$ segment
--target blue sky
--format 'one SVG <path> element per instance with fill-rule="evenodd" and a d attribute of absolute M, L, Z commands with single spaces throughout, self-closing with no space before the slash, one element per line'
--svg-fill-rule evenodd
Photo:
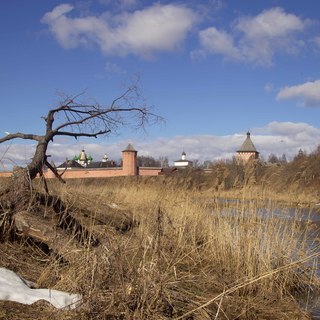
<path fill-rule="evenodd" d="M 165 124 L 148 127 L 146 133 L 124 130 L 119 135 L 93 141 L 65 139 L 55 140 L 49 150 L 53 160 L 58 164 L 80 152 L 83 146 L 98 161 L 106 152 L 110 158 L 118 159 L 123 148 L 131 141 L 141 155 L 166 156 L 172 161 L 179 158 L 183 149 L 191 160 L 210 160 L 230 158 L 245 139 L 245 133 L 250 130 L 254 144 L 266 159 L 270 153 L 292 157 L 300 148 L 310 152 L 318 146 L 320 139 L 320 2 L 316 0 L 250 0 L 166 1 L 116 0 L 61 1 L 53 0 L 0 0 L 0 89 L 1 101 L 0 136 L 7 132 L 44 133 L 44 124 L 41 117 L 58 104 L 61 94 L 76 94 L 82 91 L 102 104 L 108 104 L 118 95 L 124 82 L 139 73 L 145 98 L 165 120 Z M 0 157 L 2 170 L 13 164 L 25 164 L 31 157 L 34 145 L 22 140 L 0 145 Z"/>

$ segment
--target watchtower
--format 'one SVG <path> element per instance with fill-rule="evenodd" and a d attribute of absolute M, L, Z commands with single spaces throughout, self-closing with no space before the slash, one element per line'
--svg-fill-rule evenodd
<path fill-rule="evenodd" d="M 129 176 L 134 176 L 138 175 L 137 156 L 137 152 L 130 143 L 128 145 L 125 150 L 122 151 L 122 168 L 124 175 Z"/>
<path fill-rule="evenodd" d="M 239 150 L 237 150 L 237 158 L 239 162 L 247 163 L 250 159 L 258 159 L 259 157 L 259 153 L 256 149 L 252 141 L 250 136 L 250 132 L 247 132 L 247 136 L 245 140 Z"/>

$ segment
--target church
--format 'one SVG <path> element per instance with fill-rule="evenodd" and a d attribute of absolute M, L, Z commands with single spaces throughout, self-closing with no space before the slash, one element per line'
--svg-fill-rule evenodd
<path fill-rule="evenodd" d="M 187 156 L 184 150 L 181 155 L 181 158 L 178 160 L 174 161 L 174 167 L 179 168 L 188 168 L 193 167 L 193 162 L 189 160 L 187 160 Z"/>
<path fill-rule="evenodd" d="M 73 159 L 71 160 L 67 160 L 57 167 L 60 168 L 70 168 L 68 169 L 75 168 L 112 168 L 117 167 L 116 162 L 112 160 L 109 160 L 107 154 L 106 154 L 102 157 L 101 161 L 93 161 L 93 159 L 91 155 L 86 153 L 84 149 L 84 147 L 79 155 L 75 155 Z"/>

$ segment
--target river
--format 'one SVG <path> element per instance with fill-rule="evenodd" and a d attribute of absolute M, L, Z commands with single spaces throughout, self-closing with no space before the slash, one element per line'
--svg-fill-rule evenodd
<path fill-rule="evenodd" d="M 212 203 L 223 203 L 227 206 L 226 210 L 227 214 L 237 215 L 241 209 L 248 207 L 252 208 L 257 208 L 257 213 L 267 217 L 273 217 L 279 219 L 284 219 L 288 221 L 297 222 L 297 221 L 301 224 L 302 230 L 307 230 L 307 237 L 302 236 L 303 241 L 307 241 L 309 249 L 319 253 L 317 268 L 317 274 L 320 280 L 320 268 L 319 270 L 320 262 L 320 206 L 315 206 L 311 208 L 295 208 L 284 205 L 278 205 L 266 203 L 262 206 L 252 201 L 243 201 L 236 199 L 215 198 Z M 314 294 L 307 297 L 302 297 L 300 300 L 302 306 L 310 315 L 313 320 L 320 320 L 320 294 Z M 308 228 L 304 227 L 308 226 Z"/>

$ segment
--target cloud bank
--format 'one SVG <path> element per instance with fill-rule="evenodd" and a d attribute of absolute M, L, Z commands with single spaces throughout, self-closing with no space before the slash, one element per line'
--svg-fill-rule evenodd
<path fill-rule="evenodd" d="M 124 0 L 120 1 L 116 11 L 110 0 L 100 0 L 100 4 L 104 4 L 110 9 L 99 14 L 79 13 L 73 5 L 63 4 L 57 6 L 51 11 L 44 14 L 41 21 L 48 26 L 51 33 L 62 47 L 69 49 L 80 47 L 99 48 L 104 55 L 125 56 L 132 54 L 144 58 L 149 59 L 161 52 L 171 52 L 182 47 L 184 43 L 197 33 L 199 46 L 191 51 L 191 58 L 202 59 L 210 55 L 218 55 L 223 56 L 225 60 L 265 66 L 271 66 L 275 55 L 297 54 L 308 44 L 319 48 L 319 37 L 314 37 L 312 41 L 302 37 L 304 31 L 314 23 L 309 19 L 303 19 L 294 14 L 286 12 L 283 8 L 275 7 L 265 10 L 254 16 L 241 16 L 231 21 L 229 29 L 223 29 L 213 25 L 205 27 L 203 23 L 207 23 L 208 11 L 199 9 L 205 5 L 188 4 L 162 4 L 158 2 L 138 10 L 133 10 L 137 6 L 138 0 Z M 217 1 L 214 11 L 220 10 L 222 6 L 220 1 Z"/>
<path fill-rule="evenodd" d="M 202 161 L 209 160 L 232 159 L 246 137 L 246 132 L 222 136 L 206 135 L 178 136 L 167 138 L 160 138 L 150 141 L 140 141 L 132 139 L 130 141 L 138 151 L 138 155 L 151 156 L 157 159 L 161 157 L 167 157 L 172 165 L 174 161 L 180 159 L 182 151 L 186 151 L 188 159 Z M 289 160 L 301 149 L 308 153 L 314 151 L 319 144 L 320 138 L 320 129 L 306 123 L 282 122 L 274 121 L 263 127 L 251 129 L 251 137 L 253 142 L 257 149 L 266 160 L 271 153 L 281 156 L 285 153 Z M 71 159 L 80 152 L 84 146 L 86 152 L 92 155 L 95 161 L 100 161 L 106 153 L 109 158 L 118 161 L 121 157 L 121 151 L 127 146 L 128 141 L 120 140 L 113 143 L 80 143 L 76 144 L 60 143 L 52 143 L 49 147 L 48 154 L 52 154 L 51 158 L 57 166 L 67 159 Z M 5 145 L 0 144 L 0 170 L 7 170 L 12 168 L 12 165 L 26 165 L 31 158 L 35 149 L 35 145 L 19 145 L 15 144 Z"/>
<path fill-rule="evenodd" d="M 232 60 L 263 65 L 272 65 L 272 60 L 275 54 L 284 53 L 290 54 L 299 52 L 300 47 L 304 44 L 302 40 L 298 38 L 299 34 L 309 25 L 309 20 L 303 20 L 294 14 L 286 13 L 282 8 L 276 7 L 263 11 L 256 16 L 241 17 L 231 23 L 231 30 L 229 31 L 219 29 L 213 26 L 205 29 L 199 32 L 200 50 L 204 55 L 213 54 L 223 55 L 226 60 Z"/>
<path fill-rule="evenodd" d="M 164 51 L 172 51 L 180 47 L 189 32 L 197 20 L 197 15 L 190 9 L 182 5 L 167 4 L 167 5 L 156 4 L 130 13 L 126 11 L 115 15 L 110 12 L 105 12 L 98 16 L 91 15 L 76 17 L 70 16 L 75 7 L 69 4 L 61 4 L 45 14 L 41 21 L 48 25 L 49 29 L 61 46 L 67 49 L 75 48 L 81 46 L 87 47 L 96 46 L 106 55 L 117 55 L 124 56 L 132 54 L 146 58 L 150 58 L 156 53 Z"/>

